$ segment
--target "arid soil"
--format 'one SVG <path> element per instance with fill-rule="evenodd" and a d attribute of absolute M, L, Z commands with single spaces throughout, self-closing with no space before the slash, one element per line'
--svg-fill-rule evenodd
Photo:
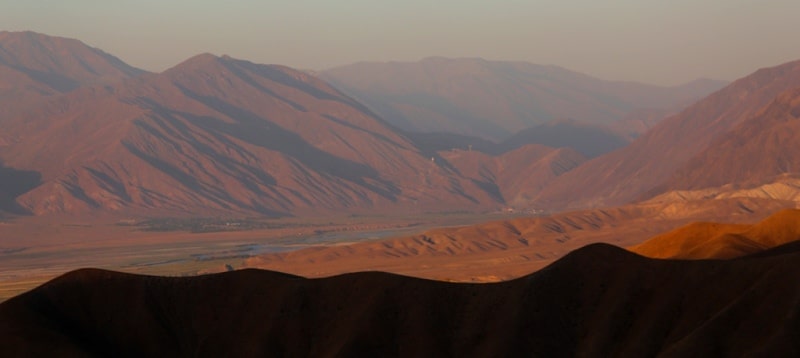
<path fill-rule="evenodd" d="M 726 224 L 703 222 L 694 223 L 655 237 L 629 249 L 634 252 L 644 256 L 656 258 L 693 259 L 728 259 L 749 255 L 791 242 L 800 240 L 800 209 L 787 209 L 774 214 L 759 223 L 749 225 L 743 224 Z"/>
<path fill-rule="evenodd" d="M 349 272 L 366 271 L 384 271 L 439 280 L 469 282 L 492 282 L 516 278 L 543 267 L 582 246 L 600 242 L 626 247 L 641 243 L 654 236 L 696 221 L 717 221 L 725 223 L 755 223 L 784 208 L 795 208 L 796 202 L 754 198 L 736 198 L 630 205 L 621 207 L 570 212 L 541 217 L 526 217 L 458 227 L 433 229 L 418 235 L 348 245 L 314 248 L 281 253 L 271 253 L 247 259 L 246 266 L 286 272 L 311 277 L 322 277 Z"/>

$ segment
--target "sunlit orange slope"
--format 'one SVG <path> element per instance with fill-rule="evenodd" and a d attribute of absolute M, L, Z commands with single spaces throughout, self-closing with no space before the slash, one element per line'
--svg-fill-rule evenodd
<path fill-rule="evenodd" d="M 639 245 L 631 247 L 631 251 L 654 258 L 697 259 L 725 259 L 739 257 L 758 252 L 790 242 L 800 240 L 800 210 L 794 209 L 785 209 L 756 224 L 750 225 L 738 224 L 694 223 L 655 237 Z"/>

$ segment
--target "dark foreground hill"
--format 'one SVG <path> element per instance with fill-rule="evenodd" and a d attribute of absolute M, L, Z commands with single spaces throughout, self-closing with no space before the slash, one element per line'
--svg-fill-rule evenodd
<path fill-rule="evenodd" d="M 309 279 L 267 271 L 248 270 L 205 276 L 181 278 L 149 277 L 90 269 L 74 271 L 0 305 L 0 343 L 6 356 L 100 355 L 105 356 L 357 356 L 637 356 L 798 356 L 800 352 L 800 285 L 800 245 L 793 243 L 747 258 L 724 261 L 676 261 L 647 259 L 612 246 L 597 243 L 576 251 L 543 270 L 520 279 L 494 284 L 460 284 L 432 281 L 373 272 L 351 274 L 321 279 Z"/>

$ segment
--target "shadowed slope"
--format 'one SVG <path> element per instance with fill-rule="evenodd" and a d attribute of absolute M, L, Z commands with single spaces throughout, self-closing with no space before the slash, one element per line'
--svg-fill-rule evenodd
<path fill-rule="evenodd" d="M 27 140 L 9 145 L 0 155 L 10 167 L 40 171 L 44 184 L 20 196 L 17 203 L 36 214 L 101 210 L 195 214 L 228 212 L 279 215 L 340 210 L 408 209 L 424 204 L 431 210 L 465 206 L 475 208 L 496 203 L 489 193 L 422 153 L 413 143 L 357 103 L 317 78 L 282 66 L 253 64 L 249 62 L 207 54 L 197 56 L 161 74 L 143 76 L 118 85 L 83 89 L 59 97 L 9 123 L 7 132 Z"/>
<path fill-rule="evenodd" d="M 614 132 L 611 128 L 602 125 L 567 119 L 559 119 L 518 132 L 500 144 L 504 151 L 514 149 L 526 144 L 534 143 L 556 148 L 568 147 L 575 150 L 587 158 L 593 158 L 623 147 L 629 143 L 628 139 L 622 135 Z"/>
<path fill-rule="evenodd" d="M 46 98 L 74 90 L 79 87 L 95 84 L 110 84 L 144 73 L 143 71 L 127 65 L 115 57 L 94 48 L 88 46 L 77 40 L 55 37 L 29 32 L 12 32 L 0 31 L 0 152 L 9 147 L 28 139 L 26 135 L 11 130 L 12 119 L 41 106 Z M 17 197 L 40 184 L 41 175 L 38 168 L 7 167 L 0 159 L 0 211 L 8 211 L 18 214 L 29 213 L 28 208 L 24 208 L 15 201 Z"/>
<path fill-rule="evenodd" d="M 800 210 L 787 209 L 781 211 L 754 225 L 705 223 L 694 223 L 667 233 L 655 237 L 641 244 L 630 248 L 634 252 L 648 257 L 659 258 L 694 259 L 725 259 L 739 257 L 758 252 L 795 241 L 800 240 Z"/>
<path fill-rule="evenodd" d="M 453 284 L 378 273 L 358 273 L 322 279 L 307 279 L 270 272 L 250 270 L 190 278 L 158 278 L 84 269 L 64 275 L 32 291 L 0 304 L 0 339 L 6 355 L 92 354 L 97 355 L 241 356 L 266 355 L 291 356 L 543 356 L 664 356 L 797 355 L 800 351 L 796 337 L 800 332 L 800 291 L 797 247 L 752 259 L 689 262 L 649 260 L 612 246 L 597 244 L 580 249 L 543 270 L 517 280 L 494 284 Z"/>
<path fill-rule="evenodd" d="M 733 182 L 740 187 L 751 187 L 771 183 L 780 175 L 800 175 L 800 135 L 800 88 L 794 88 L 779 95 L 756 115 L 740 124 L 711 143 L 707 149 L 699 153 L 684 165 L 664 184 L 655 189 L 655 194 L 675 190 L 695 190 L 722 186 Z"/>

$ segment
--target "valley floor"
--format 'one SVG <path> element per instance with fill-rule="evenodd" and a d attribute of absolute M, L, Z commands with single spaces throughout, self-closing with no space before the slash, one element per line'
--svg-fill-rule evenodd
<path fill-rule="evenodd" d="M 484 214 L 456 213 L 397 217 L 375 216 L 356 216 L 303 219 L 292 218 L 231 220 L 228 227 L 219 230 L 211 229 L 204 232 L 184 223 L 195 224 L 203 219 L 138 220 L 112 217 L 96 218 L 74 217 L 22 217 L 0 221 L 0 302 L 33 288 L 59 275 L 75 269 L 89 267 L 152 275 L 181 276 L 202 274 L 242 268 L 246 258 L 263 254 L 296 250 L 311 247 L 345 244 L 413 234 L 435 227 L 464 225 L 514 216 L 510 214 Z M 237 228 L 241 221 L 269 225 L 269 228 Z"/>
<path fill-rule="evenodd" d="M 754 223 L 785 207 L 796 207 L 796 202 L 756 199 L 725 199 L 682 203 L 643 203 L 614 208 L 595 209 L 540 216 L 506 213 L 475 214 L 471 213 L 425 214 L 398 217 L 386 216 L 351 216 L 316 218 L 254 219 L 137 219 L 113 217 L 94 218 L 76 217 L 22 217 L 0 222 L 0 302 L 8 299 L 69 271 L 89 267 L 141 274 L 171 276 L 188 276 L 244 268 L 261 268 L 309 277 L 324 277 L 359 271 L 381 271 L 445 281 L 466 282 L 497 282 L 522 276 L 540 269 L 579 247 L 599 242 L 628 247 L 693 221 L 712 221 L 732 223 Z"/>

